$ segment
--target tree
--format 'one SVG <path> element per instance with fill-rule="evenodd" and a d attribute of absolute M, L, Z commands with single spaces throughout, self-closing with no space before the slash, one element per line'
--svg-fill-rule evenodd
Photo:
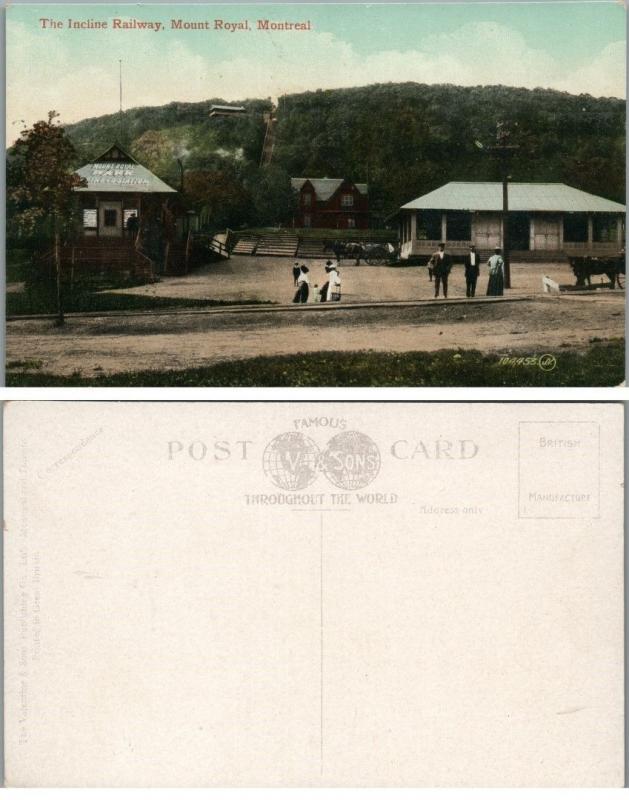
<path fill-rule="evenodd" d="M 291 223 L 296 209 L 296 195 L 292 188 L 289 174 L 282 168 L 274 165 L 270 165 L 256 171 L 249 181 L 249 185 L 254 207 L 256 225 L 265 226 Z"/>
<path fill-rule="evenodd" d="M 165 174 L 171 171 L 176 157 L 176 144 L 168 133 L 161 131 L 149 130 L 144 133 L 134 142 L 133 151 L 140 161 L 155 173 L 160 174 Z"/>
<path fill-rule="evenodd" d="M 50 110 L 47 121 L 38 121 L 30 128 L 24 129 L 13 147 L 8 169 L 8 187 L 7 198 L 11 207 L 11 221 L 19 233 L 33 236 L 38 230 L 44 237 L 52 238 L 54 256 L 57 305 L 57 321 L 60 326 L 64 321 L 61 286 L 61 237 L 71 229 L 76 209 L 75 188 L 88 185 L 86 181 L 72 170 L 77 154 L 63 128 L 54 122 L 58 114 Z"/>
<path fill-rule="evenodd" d="M 213 230 L 218 230 L 227 226 L 232 227 L 239 227 L 250 219 L 251 212 L 251 196 L 242 184 L 235 170 L 226 167 L 221 170 L 212 171 L 208 170 L 194 170 L 186 173 L 186 199 L 201 215 L 203 221 Z"/>

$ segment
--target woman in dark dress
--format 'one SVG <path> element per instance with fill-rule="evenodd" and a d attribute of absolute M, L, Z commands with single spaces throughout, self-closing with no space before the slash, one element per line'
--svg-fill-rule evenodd
<path fill-rule="evenodd" d="M 308 267 L 301 265 L 300 274 L 297 280 L 297 285 L 298 287 L 293 299 L 293 303 L 307 303 L 309 295 L 309 279 L 308 275 L 309 271 Z"/>

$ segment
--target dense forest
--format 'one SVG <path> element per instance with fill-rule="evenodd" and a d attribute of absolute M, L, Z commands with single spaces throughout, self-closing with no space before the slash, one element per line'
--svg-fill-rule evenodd
<path fill-rule="evenodd" d="M 617 99 L 596 98 L 546 90 L 528 90 L 501 86 L 463 87 L 448 85 L 421 85 L 408 83 L 369 86 L 365 88 L 309 93 L 282 98 L 279 107 L 277 160 L 290 173 L 345 175 L 372 183 L 379 205 L 390 210 L 451 180 L 498 180 L 498 165 L 475 146 L 475 140 L 489 145 L 495 140 L 496 121 L 509 120 L 512 143 L 521 146 L 513 162 L 512 177 L 514 181 L 559 181 L 619 201 L 624 201 L 625 127 L 625 102 Z"/>
<path fill-rule="evenodd" d="M 281 96 L 278 104 L 275 153 L 271 170 L 258 167 L 264 135 L 262 112 L 270 110 L 270 100 L 243 100 L 249 115 L 229 118 L 208 116 L 211 104 L 226 102 L 216 99 L 198 103 L 171 103 L 162 107 L 138 108 L 65 126 L 82 162 L 95 157 L 117 139 L 143 163 L 174 186 L 178 186 L 182 167 L 198 204 L 210 202 L 215 225 L 270 224 L 290 221 L 289 176 L 343 176 L 370 184 L 372 210 L 384 218 L 402 204 L 451 180 L 498 180 L 498 165 L 474 144 L 494 142 L 497 121 L 507 120 L 512 133 L 511 142 L 520 146 L 513 161 L 511 177 L 515 181 L 559 181 L 624 203 L 625 193 L 625 101 L 539 89 L 529 90 L 502 86 L 469 87 L 397 83 Z"/>

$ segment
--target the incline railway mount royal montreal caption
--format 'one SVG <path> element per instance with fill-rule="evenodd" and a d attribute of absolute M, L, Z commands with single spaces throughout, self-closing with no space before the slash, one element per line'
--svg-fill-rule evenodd
<path fill-rule="evenodd" d="M 193 21 L 187 21 L 180 19 L 170 19 L 169 28 L 175 30 L 210 30 L 227 32 L 248 31 L 309 31 L 313 29 L 312 20 L 290 21 L 271 20 L 267 19 L 229 21 L 221 19 Z M 123 31 L 142 30 L 148 30 L 159 32 L 166 29 L 165 23 L 158 21 L 116 18 L 109 20 L 85 19 L 81 20 L 69 18 L 65 21 L 51 18 L 39 18 L 39 28 L 47 30 L 59 30 L 63 29 L 78 30 L 110 29 Z"/>

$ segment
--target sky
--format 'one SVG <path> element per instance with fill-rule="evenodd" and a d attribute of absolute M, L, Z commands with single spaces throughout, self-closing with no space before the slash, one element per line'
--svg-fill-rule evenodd
<path fill-rule="evenodd" d="M 199 101 L 217 97 L 230 101 L 256 97 L 276 97 L 287 93 L 389 82 L 451 83 L 460 85 L 501 84 L 531 88 L 540 87 L 599 96 L 625 97 L 626 10 L 620 2 L 463 3 L 445 3 L 199 5 L 175 4 L 10 5 L 7 10 L 7 143 L 14 141 L 22 127 L 45 117 L 51 108 L 60 112 L 62 124 L 119 110 L 119 59 L 123 65 L 123 108 L 166 104 L 172 101 Z M 257 20 L 310 22 L 310 31 L 264 31 L 255 29 Z M 162 23 L 162 30 L 112 29 L 113 19 Z M 249 21 L 250 30 L 232 32 L 213 29 L 217 19 L 229 22 Z M 171 20 L 209 23 L 209 30 L 172 30 Z M 70 29 L 67 20 L 108 22 L 108 29 Z M 63 27 L 43 27 L 42 18 L 63 23 Z"/>

